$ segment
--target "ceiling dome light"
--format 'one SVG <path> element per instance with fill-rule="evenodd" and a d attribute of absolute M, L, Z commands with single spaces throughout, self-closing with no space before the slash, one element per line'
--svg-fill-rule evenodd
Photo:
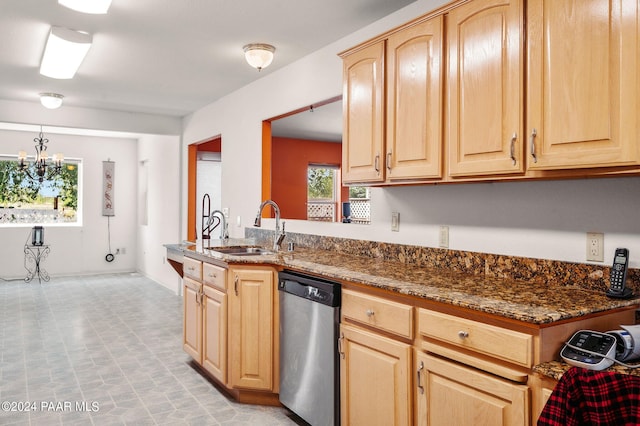
<path fill-rule="evenodd" d="M 112 0 L 58 0 L 59 4 L 71 9 L 75 10 L 79 12 L 90 14 L 106 14 L 110 6 Z"/>
<path fill-rule="evenodd" d="M 59 108 L 62 104 L 64 96 L 60 94 L 52 93 L 40 93 L 40 98 L 41 104 L 45 107 L 49 109 L 55 109 Z"/>
<path fill-rule="evenodd" d="M 257 43 L 248 44 L 243 47 L 245 54 L 245 58 L 248 63 L 259 71 L 264 68 L 270 65 L 274 57 L 275 47 L 271 45 L 267 44 Z"/>

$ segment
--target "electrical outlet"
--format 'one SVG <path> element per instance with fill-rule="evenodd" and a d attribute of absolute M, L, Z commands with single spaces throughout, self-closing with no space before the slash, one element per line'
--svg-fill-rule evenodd
<path fill-rule="evenodd" d="M 586 260 L 591 261 L 604 262 L 604 233 L 587 232 L 586 249 Z"/>
<path fill-rule="evenodd" d="M 226 207 L 222 209 L 223 214 L 228 221 L 229 217 L 229 208 Z"/>
<path fill-rule="evenodd" d="M 439 247 L 442 248 L 448 248 L 449 246 L 449 227 L 447 226 L 440 226 L 439 235 Z"/>
<path fill-rule="evenodd" d="M 391 230 L 395 232 L 398 232 L 399 230 L 400 220 L 400 216 L 399 212 L 392 212 L 391 225 Z"/>

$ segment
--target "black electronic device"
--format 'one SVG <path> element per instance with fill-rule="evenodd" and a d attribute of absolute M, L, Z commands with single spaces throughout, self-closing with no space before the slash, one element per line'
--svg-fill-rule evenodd
<path fill-rule="evenodd" d="M 616 347 L 617 341 L 615 337 L 609 334 L 590 330 L 580 330 L 573 335 L 560 352 L 561 357 L 569 364 L 592 370 L 603 370 L 613 365 L 616 352 Z"/>
<path fill-rule="evenodd" d="M 41 226 L 34 226 L 32 229 L 32 246 L 42 246 L 44 243 L 44 228 Z"/>
<path fill-rule="evenodd" d="M 627 248 L 617 248 L 614 255 L 614 259 L 610 274 L 610 286 L 606 293 L 607 296 L 617 298 L 628 298 L 633 296 L 633 291 L 626 286 L 629 252 Z"/>

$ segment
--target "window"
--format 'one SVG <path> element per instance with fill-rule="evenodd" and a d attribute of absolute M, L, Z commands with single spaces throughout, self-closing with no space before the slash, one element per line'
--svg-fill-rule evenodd
<path fill-rule="evenodd" d="M 370 223 L 370 187 L 355 186 L 349 187 L 349 198 L 351 214 L 351 223 L 357 223 L 366 224 Z"/>
<path fill-rule="evenodd" d="M 339 200 L 339 168 L 330 166 L 323 166 L 311 165 L 308 168 L 307 181 L 307 219 L 319 221 L 336 221 L 336 207 Z"/>
<path fill-rule="evenodd" d="M 52 224 L 56 223 L 79 224 L 79 170 L 82 162 L 74 160 L 64 160 L 61 173 L 40 183 L 29 178 L 26 173 L 20 172 L 17 158 L 4 156 L 0 158 L 0 225 L 9 224 Z M 30 170 L 31 176 L 37 176 L 34 170 Z"/>

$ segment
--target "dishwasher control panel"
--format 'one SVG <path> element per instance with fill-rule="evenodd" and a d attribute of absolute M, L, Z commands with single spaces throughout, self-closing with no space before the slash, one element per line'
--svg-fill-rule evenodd
<path fill-rule="evenodd" d="M 341 287 L 339 283 L 329 281 L 318 278 L 290 272 L 281 272 L 279 275 L 279 290 L 319 303 L 329 306 L 335 307 L 340 305 L 340 299 Z"/>

